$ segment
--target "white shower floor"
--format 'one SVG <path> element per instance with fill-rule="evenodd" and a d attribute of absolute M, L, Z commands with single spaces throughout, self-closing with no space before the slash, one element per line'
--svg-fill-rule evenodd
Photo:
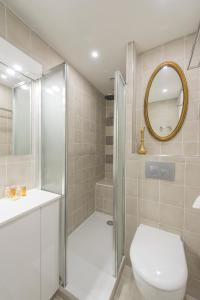
<path fill-rule="evenodd" d="M 72 294 L 80 300 L 109 300 L 116 280 L 113 276 L 114 270 L 113 234 L 113 226 L 106 225 L 106 221 L 111 220 L 110 216 L 99 212 L 95 212 L 86 220 L 73 232 L 70 235 L 68 239 L 68 256 L 67 260 L 68 270 L 67 278 L 68 283 L 66 289 Z"/>

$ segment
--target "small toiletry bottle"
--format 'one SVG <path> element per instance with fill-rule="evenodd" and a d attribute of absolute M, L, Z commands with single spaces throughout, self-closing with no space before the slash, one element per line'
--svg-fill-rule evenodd
<path fill-rule="evenodd" d="M 9 190 L 10 192 L 10 198 L 15 199 L 17 195 L 17 190 L 15 186 L 11 186 Z"/>
<path fill-rule="evenodd" d="M 25 185 L 24 185 L 22 186 L 21 187 L 21 196 L 24 197 L 27 195 L 27 189 Z"/>

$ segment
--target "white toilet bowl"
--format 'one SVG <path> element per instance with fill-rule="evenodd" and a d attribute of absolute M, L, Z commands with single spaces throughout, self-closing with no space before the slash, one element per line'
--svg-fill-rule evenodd
<path fill-rule="evenodd" d="M 137 286 L 145 300 L 183 300 L 185 295 L 188 272 L 183 245 L 183 244 L 179 236 L 159 229 L 144 225 L 140 225 L 137 230 L 130 249 L 130 255 L 134 274 Z"/>

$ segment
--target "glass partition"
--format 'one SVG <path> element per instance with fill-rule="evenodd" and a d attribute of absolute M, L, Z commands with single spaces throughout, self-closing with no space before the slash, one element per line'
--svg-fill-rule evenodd
<path fill-rule="evenodd" d="M 42 83 L 42 94 L 41 117 L 41 189 L 63 195 L 62 196 L 60 210 L 60 218 L 61 222 L 60 227 L 60 284 L 64 286 L 66 283 L 66 265 L 65 261 L 66 257 L 66 215 L 65 217 L 66 209 L 65 203 L 66 191 L 66 125 L 66 65 L 63 64 L 53 69 L 47 74 L 43 76 Z"/>
<path fill-rule="evenodd" d="M 124 200 L 125 202 L 124 196 L 125 192 L 124 183 L 125 149 L 125 83 L 122 76 L 120 72 L 115 72 L 115 90 L 114 113 L 114 137 L 113 152 L 113 172 L 114 178 L 113 177 L 114 204 L 114 210 L 115 238 L 114 236 L 115 244 L 115 274 L 117 277 L 120 267 L 124 254 Z"/>

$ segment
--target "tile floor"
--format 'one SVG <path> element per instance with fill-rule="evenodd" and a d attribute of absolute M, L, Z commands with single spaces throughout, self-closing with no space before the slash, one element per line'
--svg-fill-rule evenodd
<path fill-rule="evenodd" d="M 143 300 L 142 296 L 140 295 L 134 282 L 132 271 L 132 270 L 129 266 L 125 266 L 125 267 L 121 276 L 120 282 L 115 295 L 114 300 Z"/>
<path fill-rule="evenodd" d="M 125 266 L 125 267 L 122 274 L 120 282 L 115 295 L 114 300 L 144 300 L 144 299 L 140 294 L 137 288 L 134 280 L 132 271 L 131 267 L 127 266 Z M 197 300 L 192 297 L 188 296 L 187 295 L 185 300 Z"/>

